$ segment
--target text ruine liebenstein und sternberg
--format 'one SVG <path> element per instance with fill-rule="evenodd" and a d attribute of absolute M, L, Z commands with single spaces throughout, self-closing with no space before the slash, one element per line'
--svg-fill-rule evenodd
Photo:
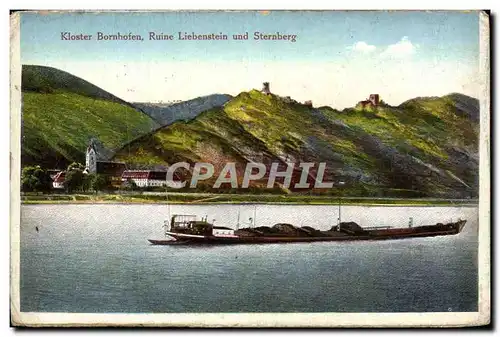
<path fill-rule="evenodd" d="M 295 34 L 289 34 L 277 32 L 269 33 L 259 32 L 258 31 L 251 33 L 246 32 L 239 34 L 211 33 L 179 32 L 173 34 L 158 32 L 150 32 L 146 34 L 136 34 L 131 32 L 127 33 L 109 33 L 99 32 L 92 34 L 65 32 L 60 32 L 60 39 L 64 41 L 146 41 L 172 41 L 176 40 L 189 41 L 215 41 L 234 40 L 277 41 L 283 41 L 296 42 L 298 36 Z"/>

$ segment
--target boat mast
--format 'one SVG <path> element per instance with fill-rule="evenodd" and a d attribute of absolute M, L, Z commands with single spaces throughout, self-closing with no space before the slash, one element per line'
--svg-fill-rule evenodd
<path fill-rule="evenodd" d="M 254 226 L 253 226 L 255 229 L 256 225 L 256 205 L 254 205 L 254 215 L 253 222 Z"/>
<path fill-rule="evenodd" d="M 171 227 L 170 220 L 171 222 L 171 213 L 170 204 L 168 196 L 168 173 L 166 176 L 166 182 L 165 186 L 166 194 L 167 210 L 168 214 L 167 222 L 170 226 L 169 227 Z M 165 224 L 165 236 L 167 236 L 166 232 L 170 229 L 168 228 L 167 229 L 167 224 Z"/>
<path fill-rule="evenodd" d="M 338 231 L 340 231 L 341 217 L 341 193 L 339 193 L 338 202 Z M 343 181 L 339 181 L 338 184 L 340 186 L 342 186 L 346 183 Z M 339 187 L 339 192 L 341 191 Z"/>
<path fill-rule="evenodd" d="M 236 229 L 237 230 L 239 229 L 240 221 L 240 206 L 238 209 L 238 215 Z"/>
<path fill-rule="evenodd" d="M 338 204 L 338 224 L 340 227 L 341 219 L 341 199 L 339 195 Z"/>

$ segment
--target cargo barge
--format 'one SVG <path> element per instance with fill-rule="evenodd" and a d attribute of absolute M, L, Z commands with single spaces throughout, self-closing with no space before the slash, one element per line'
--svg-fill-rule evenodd
<path fill-rule="evenodd" d="M 208 222 L 206 217 L 199 220 L 194 215 L 174 215 L 169 222 L 165 222 L 165 239 L 156 240 L 152 239 L 147 240 L 154 245 L 201 244 L 250 244 L 283 243 L 314 242 L 337 241 L 387 240 L 450 235 L 460 234 L 467 221 L 459 219 L 455 222 L 443 223 L 414 227 L 411 217 L 408 226 L 396 228 L 388 226 L 370 227 L 362 227 L 354 222 L 340 222 L 329 230 L 323 231 L 307 226 L 299 227 L 284 223 L 280 223 L 270 227 L 263 226 L 254 228 L 250 227 L 235 230 L 227 227 L 217 226 Z"/>

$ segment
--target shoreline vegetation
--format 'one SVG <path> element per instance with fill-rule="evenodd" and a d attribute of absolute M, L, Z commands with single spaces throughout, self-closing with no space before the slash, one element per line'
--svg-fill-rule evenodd
<path fill-rule="evenodd" d="M 260 195 L 197 193 L 183 193 L 169 192 L 168 196 L 164 193 L 136 194 L 45 194 L 25 193 L 21 195 L 21 204 L 169 204 L 255 204 L 320 205 L 340 205 L 383 206 L 478 206 L 478 199 L 451 199 L 423 198 L 419 199 L 401 198 L 345 197 L 299 195 L 287 195 L 265 194 Z"/>

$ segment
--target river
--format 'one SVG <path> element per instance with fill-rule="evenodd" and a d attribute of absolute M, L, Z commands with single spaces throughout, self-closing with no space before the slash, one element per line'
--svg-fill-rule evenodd
<path fill-rule="evenodd" d="M 102 312 L 143 313 L 212 312 L 394 312 L 477 311 L 477 247 L 478 211 L 476 207 L 392 207 L 342 206 L 342 220 L 356 222 L 363 226 L 387 225 L 406 227 L 411 216 L 415 226 L 466 218 L 467 224 L 460 235 L 376 242 L 344 242 L 190 247 L 149 245 L 147 238 L 163 238 L 162 223 L 169 213 L 205 216 L 216 224 L 235 228 L 239 216 L 242 225 L 254 217 L 257 226 L 270 226 L 279 222 L 326 229 L 337 223 L 338 208 L 334 206 L 258 205 L 171 205 L 138 205 L 83 204 L 79 205 L 23 205 L 21 209 L 21 311 L 98 313 Z"/>

